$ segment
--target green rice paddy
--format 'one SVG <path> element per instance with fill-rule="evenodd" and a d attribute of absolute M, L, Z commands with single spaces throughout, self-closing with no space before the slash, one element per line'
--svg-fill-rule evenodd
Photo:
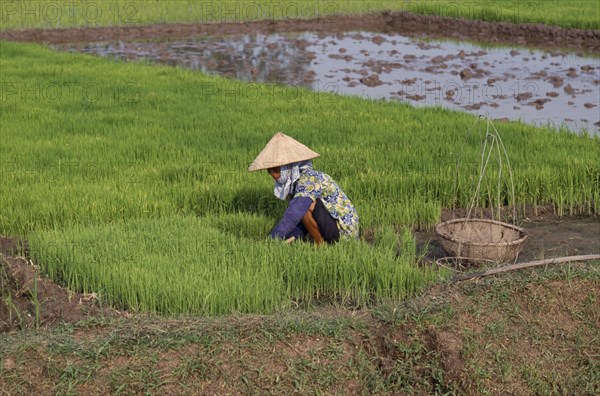
<path fill-rule="evenodd" d="M 420 266 L 410 229 L 427 228 L 439 221 L 441 207 L 468 206 L 475 183 L 484 126 L 472 128 L 474 116 L 436 108 L 416 109 L 404 104 L 363 99 L 270 84 L 243 83 L 177 68 L 114 61 L 76 54 L 57 53 L 36 45 L 0 42 L 0 105 L 1 145 L 0 234 L 29 238 L 32 256 L 46 274 L 74 290 L 99 293 L 101 300 L 130 310 L 217 315 L 233 312 L 270 312 L 297 304 L 331 301 L 359 305 L 399 299 L 446 275 Z M 313 165 L 334 177 L 358 208 L 362 230 L 374 231 L 375 241 L 371 244 L 363 240 L 318 248 L 307 244 L 284 245 L 265 238 L 286 207 L 272 195 L 272 179 L 264 172 L 249 173 L 245 170 L 276 131 L 283 131 L 321 154 Z M 497 122 L 514 174 L 516 204 L 519 208 L 550 203 L 562 214 L 597 214 L 600 199 L 600 139 L 511 122 Z M 479 199 L 482 205 L 511 200 L 506 183 L 495 180 L 493 169 Z M 456 159 L 461 159 L 460 173 L 456 178 Z"/>

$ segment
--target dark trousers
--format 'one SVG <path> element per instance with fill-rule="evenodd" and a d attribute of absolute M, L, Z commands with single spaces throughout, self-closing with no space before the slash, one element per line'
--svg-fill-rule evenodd
<path fill-rule="evenodd" d="M 336 219 L 332 217 L 321 201 L 321 199 L 317 199 L 312 214 L 312 216 L 316 223 L 322 236 L 327 243 L 334 243 L 338 241 L 340 237 Z M 301 222 L 286 236 L 286 239 L 293 237 L 297 239 L 303 239 L 307 237 L 308 232 Z"/>

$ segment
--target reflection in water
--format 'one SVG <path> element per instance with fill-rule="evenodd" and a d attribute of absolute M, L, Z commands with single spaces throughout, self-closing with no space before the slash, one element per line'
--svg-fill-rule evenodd
<path fill-rule="evenodd" d="M 71 44 L 54 47 L 67 50 L 95 54 L 122 60 L 149 60 L 172 66 L 178 66 L 201 71 L 208 74 L 216 74 L 245 81 L 264 82 L 277 82 L 297 86 L 311 87 L 311 78 L 313 74 L 307 70 L 312 56 L 305 50 L 306 44 L 302 39 L 287 39 L 278 35 L 267 36 L 263 35 L 252 36 L 245 35 L 231 38 L 205 38 L 168 42 L 127 42 L 109 43 Z"/>
<path fill-rule="evenodd" d="M 527 49 L 485 48 L 466 43 L 438 42 L 426 42 L 395 34 L 381 34 L 361 32 L 331 34 L 306 33 L 291 35 L 248 35 L 224 37 L 206 37 L 168 42 L 95 43 L 79 45 L 69 44 L 55 47 L 61 49 L 90 53 L 126 60 L 146 59 L 173 66 L 179 66 L 245 81 L 273 82 L 324 90 L 372 98 L 405 101 L 415 105 L 437 105 L 479 114 L 486 114 L 495 119 L 518 119 L 540 125 L 566 126 L 575 131 L 586 129 L 592 134 L 600 135 L 599 109 L 600 101 L 600 60 Z"/>

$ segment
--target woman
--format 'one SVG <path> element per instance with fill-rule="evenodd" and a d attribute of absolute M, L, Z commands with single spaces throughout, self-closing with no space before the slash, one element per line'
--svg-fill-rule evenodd
<path fill-rule="evenodd" d="M 346 195 L 330 176 L 324 173 L 313 169 L 311 159 L 316 158 L 319 154 L 279 131 L 269 142 L 247 170 L 252 171 L 266 169 L 275 181 L 274 194 L 280 199 L 289 201 L 289 206 L 286 210 L 283 219 L 271 230 L 270 237 L 288 240 L 305 239 L 308 235 L 316 244 L 337 242 L 341 238 L 358 238 L 359 219 L 355 208 Z"/>

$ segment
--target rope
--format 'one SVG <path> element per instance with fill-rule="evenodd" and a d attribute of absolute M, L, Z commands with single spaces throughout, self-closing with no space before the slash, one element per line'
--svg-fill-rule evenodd
<path fill-rule="evenodd" d="M 471 218 L 472 211 L 476 206 L 480 206 L 479 198 L 481 187 L 493 153 L 496 152 L 498 165 L 497 200 L 498 209 L 497 214 L 499 221 L 501 217 L 501 192 L 504 161 L 505 159 L 508 170 L 510 185 L 510 197 L 513 214 L 513 224 L 515 224 L 517 218 L 516 207 L 516 198 L 514 188 L 514 181 L 512 169 L 507 151 L 498 131 L 489 116 L 480 115 L 474 123 L 469 129 L 468 133 L 481 118 L 486 117 L 486 127 L 481 156 L 478 179 L 474 193 L 471 198 L 466 218 L 467 220 Z M 457 169 L 454 182 L 455 190 L 455 195 L 457 195 L 457 187 L 459 173 L 458 169 L 460 162 L 460 157 L 457 163 Z M 492 198 L 490 194 L 490 206 L 492 214 L 492 220 L 494 217 L 494 207 Z M 461 154 L 466 143 L 466 139 L 461 148 Z M 491 194 L 488 183 L 488 192 Z"/>

